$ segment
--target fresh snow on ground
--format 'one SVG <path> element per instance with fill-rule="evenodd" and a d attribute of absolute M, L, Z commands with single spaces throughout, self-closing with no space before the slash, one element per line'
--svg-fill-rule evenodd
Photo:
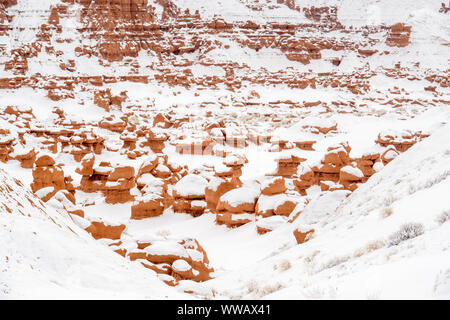
<path fill-rule="evenodd" d="M 0 299 L 55 299 L 95 299 L 101 297 L 107 299 L 188 299 L 190 297 L 177 292 L 158 280 L 156 274 L 140 265 L 126 260 L 94 239 L 86 232 L 78 227 L 66 213 L 59 212 L 43 203 L 18 181 L 14 179 L 4 171 L 0 169 L 0 202 L 12 211 L 0 213 L 0 237 L 2 241 L 0 248 Z"/>

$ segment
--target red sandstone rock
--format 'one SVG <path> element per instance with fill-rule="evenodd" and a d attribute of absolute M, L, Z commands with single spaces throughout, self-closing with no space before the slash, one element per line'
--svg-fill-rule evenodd
<path fill-rule="evenodd" d="M 409 149 L 413 145 L 419 141 L 429 136 L 428 134 L 420 132 L 402 131 L 404 132 L 391 131 L 387 131 L 389 132 L 384 132 L 379 134 L 377 139 L 375 142 L 379 144 L 384 147 L 387 147 L 391 145 L 395 147 L 399 152 L 403 152 Z"/>
<path fill-rule="evenodd" d="M 165 146 L 164 142 L 168 139 L 167 135 L 163 133 L 154 133 L 153 131 L 149 131 L 146 136 L 147 140 L 146 144 L 144 145 L 148 145 L 154 153 L 161 153 Z"/>
<path fill-rule="evenodd" d="M 160 196 L 152 194 L 139 198 L 132 206 L 131 209 L 131 219 L 141 219 L 151 217 L 155 217 L 160 215 L 164 212 L 164 207 L 163 198 Z"/>
<path fill-rule="evenodd" d="M 310 240 L 313 235 L 315 231 L 314 229 L 305 227 L 301 227 L 296 229 L 295 229 L 293 233 L 294 233 L 294 237 L 295 237 L 298 244 L 301 244 Z"/>
<path fill-rule="evenodd" d="M 208 184 L 205 190 L 205 199 L 207 203 L 207 207 L 212 211 L 215 211 L 218 203 L 221 196 L 229 191 L 238 187 L 239 186 L 236 181 L 232 179 L 228 180 L 224 178 L 213 178 Z"/>
<path fill-rule="evenodd" d="M 357 188 L 357 183 L 361 183 L 363 182 L 365 177 L 364 176 L 363 172 L 359 169 L 351 166 L 346 166 L 342 168 L 341 169 L 339 175 L 339 182 L 347 189 L 353 191 Z"/>
<path fill-rule="evenodd" d="M 31 188 L 33 192 L 46 187 L 53 187 L 57 190 L 66 189 L 66 184 L 63 170 L 55 165 L 55 161 L 48 155 L 42 155 L 37 158 L 35 163 L 35 167 L 32 173 L 33 177 L 33 181 L 31 184 Z"/>
<path fill-rule="evenodd" d="M 410 38 L 411 28 L 411 26 L 408 26 L 402 23 L 398 23 L 392 26 L 389 34 L 386 40 L 386 44 L 389 46 L 393 47 L 395 46 L 400 47 L 404 47 L 408 46 Z"/>
<path fill-rule="evenodd" d="M 299 180 L 294 180 L 294 184 L 301 195 L 306 195 L 306 189 L 307 189 L 313 185 L 314 185 L 316 181 L 314 172 L 311 168 L 307 166 L 308 167 L 301 167 L 299 171 L 298 169 L 299 176 L 300 175 Z"/>
<path fill-rule="evenodd" d="M 85 229 L 88 232 L 96 239 L 106 238 L 114 240 L 120 239 L 121 236 L 123 231 L 125 230 L 126 226 L 122 224 L 113 225 L 107 224 L 103 222 L 93 221 L 89 227 Z"/>
<path fill-rule="evenodd" d="M 271 195 L 283 193 L 286 191 L 285 182 L 285 181 L 282 177 L 279 177 L 275 178 L 265 182 L 261 187 L 261 193 L 264 195 Z"/>
<path fill-rule="evenodd" d="M 89 158 L 89 166 L 80 168 L 78 170 L 79 172 L 86 173 L 82 178 L 80 184 L 80 189 L 85 192 L 95 192 L 100 191 L 104 194 L 106 202 L 111 204 L 122 203 L 134 200 L 134 196 L 130 195 L 130 191 L 135 185 L 134 168 L 129 166 L 115 165 L 113 168 L 110 163 L 102 162 L 97 165 L 94 165 L 92 169 L 89 167 L 92 160 Z M 84 168 L 87 172 L 83 172 Z M 92 172 L 92 174 L 87 174 Z"/>
<path fill-rule="evenodd" d="M 195 239 L 186 238 L 176 241 L 151 241 L 145 244 L 140 252 L 144 253 L 146 261 L 143 265 L 149 268 L 160 274 L 167 274 L 172 276 L 177 281 L 182 280 L 205 281 L 211 279 L 210 273 L 214 271 L 209 265 L 209 260 L 205 251 Z"/>
<path fill-rule="evenodd" d="M 26 150 L 16 151 L 15 149 L 14 155 L 15 153 L 14 159 L 18 160 L 21 164 L 21 167 L 30 169 L 33 168 L 36 158 L 36 153 L 34 149 L 24 149 Z"/>
<path fill-rule="evenodd" d="M 371 176 L 376 173 L 376 169 L 375 171 L 374 166 L 379 160 L 380 162 L 380 155 L 379 153 L 376 153 L 372 154 L 367 154 L 358 159 L 353 159 L 357 162 L 357 167 L 362 171 L 365 177 L 364 181 Z"/>
<path fill-rule="evenodd" d="M 5 131 L 6 136 L 0 136 L 0 161 L 5 162 L 6 162 L 11 159 L 9 155 L 13 152 L 13 144 L 15 140 L 15 138 L 9 134 L 9 131 Z"/>
<path fill-rule="evenodd" d="M 339 182 L 339 173 L 341 168 L 349 164 L 350 160 L 349 155 L 351 148 L 346 144 L 341 144 L 335 147 L 330 147 L 327 154 L 326 154 L 321 162 L 321 166 L 315 166 L 311 169 L 314 171 L 314 176 L 316 183 L 318 183 L 324 180 L 328 181 Z"/>
<path fill-rule="evenodd" d="M 386 165 L 399 155 L 399 153 L 396 149 L 395 147 L 391 146 L 392 147 L 388 147 L 386 151 L 381 155 L 381 159 L 383 163 L 383 165 Z"/>
<path fill-rule="evenodd" d="M 189 174 L 191 175 L 187 175 L 177 182 L 173 189 L 173 195 L 174 199 L 173 208 L 175 212 L 188 213 L 194 216 L 198 216 L 202 214 L 206 208 L 207 204 L 205 200 L 205 192 L 208 181 L 202 177 L 198 175 Z"/>
<path fill-rule="evenodd" d="M 84 157 L 83 158 L 78 168 L 74 171 L 81 175 L 86 176 L 90 176 L 94 173 L 93 166 L 94 168 L 95 159 L 94 155 L 90 154 L 89 154 Z"/>

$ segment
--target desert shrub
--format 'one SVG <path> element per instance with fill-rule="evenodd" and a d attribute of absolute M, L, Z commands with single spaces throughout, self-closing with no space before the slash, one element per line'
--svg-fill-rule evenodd
<path fill-rule="evenodd" d="M 257 291 L 257 297 L 260 298 L 261 298 L 272 293 L 276 292 L 280 290 L 284 287 L 281 283 L 277 282 L 277 283 L 271 285 L 267 285 Z"/>
<path fill-rule="evenodd" d="M 363 247 L 355 251 L 354 256 L 357 257 L 361 257 L 361 256 L 377 250 L 385 246 L 386 245 L 385 241 L 377 240 L 375 240 L 368 243 Z"/>
<path fill-rule="evenodd" d="M 253 279 L 247 283 L 247 292 L 255 297 L 259 299 L 274 292 L 278 291 L 284 287 L 281 283 L 277 282 L 272 284 L 268 284 L 262 287 L 260 285 L 257 281 Z"/>
<path fill-rule="evenodd" d="M 278 266 L 281 271 L 285 271 L 291 268 L 291 264 L 289 260 L 285 259 L 280 262 L 279 266 Z"/>
<path fill-rule="evenodd" d="M 388 242 L 388 246 L 395 246 L 399 244 L 404 241 L 414 238 L 423 234 L 424 232 L 424 228 L 423 224 L 419 223 L 407 223 L 403 225 L 402 225 L 399 230 L 395 232 L 389 237 Z"/>

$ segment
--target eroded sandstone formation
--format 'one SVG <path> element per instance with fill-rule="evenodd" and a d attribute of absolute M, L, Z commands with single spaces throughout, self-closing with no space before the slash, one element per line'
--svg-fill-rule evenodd
<path fill-rule="evenodd" d="M 211 279 L 211 273 L 215 270 L 209 266 L 209 261 L 206 252 L 196 239 L 187 238 L 181 239 L 171 239 L 167 240 L 155 239 L 146 239 L 138 240 L 136 245 L 132 246 L 131 248 L 125 249 L 122 243 L 117 244 L 115 250 L 125 250 L 121 253 L 130 260 L 140 262 L 143 266 L 156 272 L 160 278 L 167 284 L 173 286 L 177 285 L 179 280 L 191 280 L 199 282 L 205 281 Z"/>
<path fill-rule="evenodd" d="M 134 196 L 130 194 L 130 190 L 135 186 L 135 177 L 134 168 L 130 166 L 115 164 L 111 165 L 111 163 L 103 161 L 97 164 L 93 155 L 87 155 L 82 161 L 78 169 L 78 173 L 82 174 L 82 178 L 80 184 L 80 190 L 90 193 L 93 192 L 102 192 L 105 197 L 105 201 L 112 204 L 129 202 L 134 200 Z"/>
<path fill-rule="evenodd" d="M 398 23 L 392 26 L 391 25 L 391 29 L 387 38 L 386 39 L 386 44 L 389 46 L 394 47 L 404 47 L 408 46 L 410 42 L 411 26 L 408 26 L 403 23 Z"/>

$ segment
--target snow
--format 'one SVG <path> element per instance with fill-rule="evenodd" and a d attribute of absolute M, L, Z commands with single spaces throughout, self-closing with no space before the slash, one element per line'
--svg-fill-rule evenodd
<path fill-rule="evenodd" d="M 342 168 L 341 167 L 341 171 L 349 174 L 359 178 L 363 178 L 364 176 L 363 172 L 358 168 L 350 166 L 346 166 Z"/>
<path fill-rule="evenodd" d="M 400 21 L 412 26 L 411 44 L 405 48 L 387 47 L 384 41 L 387 31 L 364 34 L 343 34 L 336 30 L 320 33 L 324 40 L 350 41 L 357 46 L 379 50 L 377 54 L 364 58 L 349 50 L 321 50 L 322 58 L 305 65 L 288 59 L 283 51 L 273 48 L 251 49 L 240 45 L 231 35 L 208 34 L 198 39 L 222 43 L 208 52 L 195 52 L 172 58 L 181 63 L 186 59 L 194 64 L 185 68 L 163 63 L 154 52 L 141 50 L 137 57 L 103 66 L 96 56 L 75 56 L 74 48 L 82 44 L 97 46 L 96 41 L 79 34 L 81 5 L 70 5 L 68 14 L 60 16 L 62 33 L 53 35 L 49 44 L 63 53 L 55 57 L 44 50 L 28 60 L 29 69 L 24 76 L 148 75 L 151 82 L 146 84 L 125 81 L 105 85 L 115 96 L 126 89 L 128 98 L 121 108 L 114 105 L 109 113 L 93 104 L 91 86 L 84 84 L 73 87 L 75 97 L 54 102 L 47 97 L 47 90 L 30 88 L 2 89 L 0 94 L 1 116 L 6 105 L 32 114 L 0 120 L 0 128 L 12 131 L 0 137 L 0 142 L 15 138 L 13 156 L 26 153 L 47 139 L 30 135 L 24 119 L 31 119 L 30 128 L 57 131 L 55 106 L 63 110 L 66 118 L 61 123 L 77 122 L 105 138 L 106 150 L 95 156 L 97 173 L 109 174 L 111 168 L 97 165 L 105 161 L 135 168 L 153 163 L 158 157 L 146 148 L 139 146 L 134 151 L 149 151 L 148 155 L 132 160 L 127 157 L 118 134 L 97 127 L 98 123 L 124 124 L 121 115 L 130 114 L 128 123 L 151 127 L 153 116 L 159 113 L 170 115 L 172 120 L 190 118 L 178 128 L 153 129 L 157 137 L 170 133 L 165 149 L 171 168 L 187 165 L 190 173 L 166 191 L 184 197 L 203 198 L 206 188 L 215 191 L 224 180 L 213 175 L 231 170 L 224 163 L 240 161 L 243 154 L 248 161 L 242 168 L 243 187 L 224 194 L 221 200 L 233 206 L 258 201 L 259 210 L 271 210 L 289 199 L 298 204 L 288 219 L 298 218 L 291 224 L 283 217 L 260 218 L 248 213 L 232 215 L 233 220 L 250 220 L 243 226 L 231 229 L 215 224 L 216 216 L 208 210 L 199 217 L 175 213 L 168 207 L 161 216 L 137 221 L 129 219 L 132 202 L 114 205 L 105 203 L 103 194 L 76 191 L 77 205 L 84 210 L 86 218 L 67 215 L 58 199 L 68 202 L 60 192 L 45 205 L 39 200 L 53 191 L 46 187 L 32 195 L 28 189 L 33 179 L 31 170 L 22 168 L 16 159 L 0 164 L 0 187 L 12 186 L 13 192 L 0 192 L 0 237 L 5 245 L 0 247 L 0 298 L 163 298 L 212 297 L 228 299 L 307 299 L 330 298 L 345 299 L 450 298 L 449 219 L 442 218 L 449 212 L 448 197 L 450 164 L 448 88 L 437 84 L 437 95 L 423 90 L 431 83 L 425 78 L 436 73 L 445 76 L 448 69 L 450 31 L 448 14 L 438 13 L 442 1 L 416 0 L 295 0 L 298 7 L 336 6 L 339 21 L 346 27 L 381 26 L 387 28 Z M 379 161 L 374 166 L 376 174 L 354 192 L 343 190 L 321 192 L 319 185 L 307 189 L 305 197 L 296 193 L 292 179 L 286 179 L 287 194 L 261 197 L 259 192 L 274 180 L 266 175 L 275 171 L 276 159 L 287 159 L 294 155 L 307 160 L 299 166 L 298 174 L 304 174 L 327 153 L 328 148 L 347 141 L 351 148 L 350 157 L 355 159 L 368 154 L 383 154 L 388 148 L 375 144 L 378 134 L 389 134 L 402 141 L 404 135 L 419 131 L 433 134 L 401 155 L 391 149 L 383 156 L 394 160 L 385 166 Z M 173 281 L 171 276 L 159 275 L 135 262 L 124 259 L 108 248 L 110 240 L 94 241 L 84 230 L 92 221 L 101 221 L 108 225 L 126 224 L 121 246 L 131 251 L 137 249 L 136 240 L 153 243 L 144 252 L 157 255 L 170 255 L 202 261 L 204 255 L 195 250 L 185 249 L 173 239 L 196 238 L 204 248 L 215 271 L 213 280 L 202 283 L 182 280 L 176 289 L 164 285 L 160 280 Z M 184 72 L 190 69 L 197 81 L 200 77 L 225 77 L 228 62 L 233 68 L 237 80 L 246 77 L 319 78 L 319 73 L 328 73 L 353 79 L 365 76 L 365 69 L 375 74 L 366 80 L 371 89 L 363 95 L 352 94 L 345 88 L 291 88 L 286 82 L 271 86 L 243 81 L 240 88 L 229 90 L 220 82 L 216 89 L 206 86 L 172 86 L 154 81 L 155 74 Z M 250 20 L 260 24 L 278 22 L 314 24 L 305 14 L 272 0 L 273 9 L 268 8 L 269 1 L 235 0 L 172 0 L 181 9 L 199 10 L 205 20 L 221 19 L 237 24 Z M 19 4 L 6 9 L 12 19 L 8 36 L 0 36 L 0 45 L 8 51 L 34 41 L 40 25 L 47 22 L 49 7 L 63 2 L 56 0 L 19 0 Z M 210 155 L 180 155 L 175 152 L 174 142 L 201 141 L 209 136 L 225 138 L 224 134 L 237 137 L 271 136 L 274 145 L 250 143 L 248 147 L 214 146 L 230 155 L 226 159 Z M 137 179 L 145 196 L 136 187 L 130 191 L 137 202 L 162 199 L 164 180 L 145 173 Z M 61 154 L 62 144 L 58 143 L 58 153 L 49 155 L 63 165 L 65 176 L 74 177 L 73 186 L 78 187 L 82 177 L 74 172 L 78 164 L 68 152 L 82 150 L 68 147 Z M 424 225 L 424 234 L 390 247 L 385 243 L 401 226 L 410 222 Z M 278 152 L 276 141 L 294 142 L 315 141 L 312 152 L 295 149 Z M 292 234 L 295 229 L 302 231 L 315 230 L 314 238 L 298 246 Z M 417 78 L 386 76 L 385 71 L 396 66 L 401 61 L 402 70 Z M 62 71 L 59 64 L 70 59 L 76 60 L 76 72 Z M 292 38 L 314 38 L 318 32 L 296 31 Z M 205 126 L 218 121 L 225 122 L 225 128 L 214 128 L 208 135 Z M 349 165 L 341 170 L 362 178 L 361 170 Z M 1 67 L 0 78 L 16 77 L 12 71 Z M 314 127 L 334 127 L 338 129 L 322 135 Z M 156 171 L 168 174 L 171 169 L 159 162 Z M 257 233 L 256 226 L 274 230 L 262 236 Z M 191 206 L 205 208 L 205 200 L 193 200 Z M 262 11 L 252 10 L 247 4 L 262 4 Z M 340 66 L 334 66 L 328 59 L 343 58 Z M 161 15 L 162 7 L 154 1 L 148 1 Z M 321 105 L 306 108 L 303 103 L 320 101 Z M 11 57 L 6 53 L 0 57 L 2 66 Z M 17 138 L 20 131 L 28 142 L 23 145 Z M 291 100 L 295 105 L 271 102 Z M 139 62 L 138 71 L 129 66 L 134 62 Z M 400 93 L 388 94 L 397 85 Z M 134 137 L 134 133 L 126 132 L 123 136 Z M 194 295 L 185 295 L 183 291 L 193 291 Z M 57 41 L 71 38 L 71 43 Z M 394 105 L 403 99 L 411 101 Z M 372 46 L 372 39 L 381 40 Z M 333 187 L 338 184 L 323 182 Z"/>
<path fill-rule="evenodd" d="M 183 246 L 174 241 L 163 241 L 155 243 L 149 246 L 144 249 L 145 252 L 151 255 L 174 255 L 179 257 L 183 257 L 187 258 L 188 254 Z"/>
<path fill-rule="evenodd" d="M 195 261 L 199 262 L 203 261 L 204 257 L 203 253 L 199 251 L 191 249 L 186 249 L 189 255 L 193 261 Z"/>
<path fill-rule="evenodd" d="M 259 227 L 269 230 L 273 230 L 277 228 L 286 223 L 286 218 L 282 216 L 272 216 L 270 217 L 264 218 L 257 221 L 256 224 Z"/>
<path fill-rule="evenodd" d="M 185 197 L 193 196 L 198 195 L 205 195 L 205 189 L 209 181 L 198 175 L 190 174 L 184 177 L 179 181 L 177 183 L 174 187 L 174 191 L 179 195 Z"/>
<path fill-rule="evenodd" d="M 201 200 L 195 200 L 191 202 L 191 207 L 200 208 L 206 208 L 207 204 L 205 201 Z"/>
<path fill-rule="evenodd" d="M 54 192 L 54 187 L 46 187 L 48 188 L 43 188 L 37 191 L 36 191 L 35 195 L 39 198 L 42 199 L 44 198 L 53 192 Z"/>
<path fill-rule="evenodd" d="M 209 285 L 219 291 L 243 298 L 292 299 L 315 299 L 319 298 L 346 299 L 396 299 L 401 298 L 412 299 L 449 298 L 448 268 L 450 260 L 448 234 L 450 227 L 449 222 L 437 223 L 436 218 L 450 208 L 445 197 L 450 187 L 450 144 L 447 136 L 450 131 L 450 125 L 446 125 L 431 136 L 400 155 L 348 197 L 344 192 L 335 191 L 311 201 L 291 227 L 283 226 L 264 236 L 273 239 L 288 237 L 289 229 L 296 228 L 306 231 L 314 228 L 317 232 L 312 240 L 298 246 L 289 241 L 286 247 L 268 258 L 242 269 L 211 281 Z M 385 242 L 402 224 L 411 222 L 422 223 L 425 227 L 424 234 L 405 241 L 394 247 L 387 247 Z M 251 293 L 244 284 L 228 285 L 238 278 L 252 280 L 262 288 Z M 273 271 L 273 265 L 285 260 L 291 261 L 291 267 L 284 271 Z M 388 205 L 392 207 L 394 213 L 384 219 L 380 214 L 380 209 Z M 264 290 L 264 285 L 279 288 L 268 294 Z M 414 180 L 407 178 L 414 176 Z"/>
<path fill-rule="evenodd" d="M 243 187 L 235 189 L 228 191 L 228 192 L 221 196 L 220 201 L 223 202 L 227 203 L 232 206 L 236 207 L 242 204 L 249 203 L 254 203 L 259 195 L 260 194 L 260 190 L 253 187 Z"/>
<path fill-rule="evenodd" d="M 172 268 L 176 271 L 185 272 L 191 270 L 192 268 L 185 260 L 179 259 L 175 261 L 174 261 L 172 265 Z"/>

